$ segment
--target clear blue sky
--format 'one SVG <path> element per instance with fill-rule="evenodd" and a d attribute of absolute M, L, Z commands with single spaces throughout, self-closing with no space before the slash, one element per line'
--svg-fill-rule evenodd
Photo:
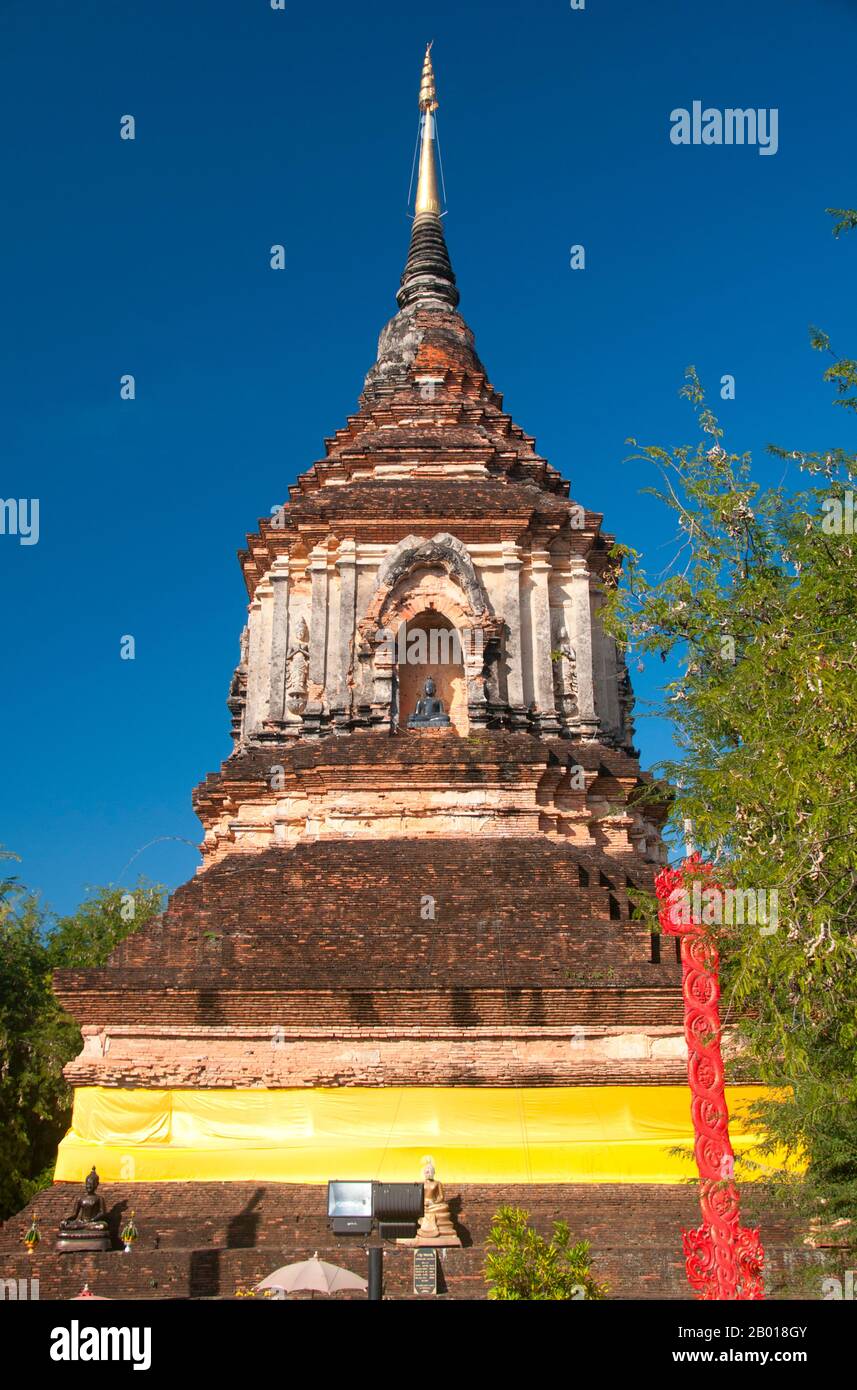
<path fill-rule="evenodd" d="M 824 325 L 841 351 L 856 354 L 857 243 L 832 240 L 824 207 L 856 204 L 854 89 L 857 19 L 855 0 L 724 0 L 707 6 L 686 0 L 589 0 L 579 13 L 561 0 L 420 4 L 293 0 L 279 13 L 266 0 L 4 1 L 0 23 L 4 148 L 1 496 L 40 498 L 40 543 L 28 547 L 1 535 L 3 781 L 0 841 L 24 857 L 18 872 L 58 910 L 71 910 L 89 884 L 116 881 L 137 849 L 162 835 L 199 839 L 190 788 L 229 752 L 227 692 L 247 603 L 234 553 L 354 407 L 398 282 L 409 236 L 406 209 L 423 44 L 434 37 L 451 254 L 480 353 L 513 415 L 615 534 L 646 552 L 653 570 L 669 555 L 670 531 L 657 505 L 638 495 L 645 479 L 625 460 L 625 438 L 678 443 L 693 432 L 677 391 L 691 361 L 714 388 L 725 372 L 736 376 L 737 400 L 721 407 L 735 446 L 855 444 L 853 424 L 830 408 L 806 325 Z M 669 142 L 669 111 L 692 104 L 779 109 L 779 153 L 764 158 L 754 148 L 676 147 Z M 191 847 L 172 840 L 147 849 L 130 869 L 176 886 L 199 862 Z M 638 737 L 647 763 L 668 747 L 667 730 L 642 719 Z M 137 401 L 119 401 L 119 376 L 136 375 Z M 586 245 L 587 270 L 569 270 L 570 244 Z M 269 270 L 269 246 L 286 245 L 287 270 Z M 640 696 L 652 698 L 661 670 L 637 678 Z M 136 141 L 118 139 L 122 115 L 136 117 Z M 136 637 L 136 661 L 118 659 L 124 633 Z"/>

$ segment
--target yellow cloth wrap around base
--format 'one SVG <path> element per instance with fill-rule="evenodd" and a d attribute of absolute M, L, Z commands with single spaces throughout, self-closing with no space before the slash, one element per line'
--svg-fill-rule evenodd
<path fill-rule="evenodd" d="M 696 1173 L 690 1147 L 687 1159 L 669 1152 L 675 1145 L 693 1145 L 688 1087 L 603 1086 L 515 1089 L 406 1087 L 260 1090 L 143 1090 L 92 1087 L 75 1090 L 72 1127 L 59 1147 L 56 1181 L 81 1181 L 94 1163 L 103 1181 L 252 1181 L 324 1183 L 331 1177 L 411 1182 L 424 1156 L 431 1154 L 445 1182 L 514 1184 L 596 1182 L 676 1183 Z M 744 1115 L 748 1104 L 766 1094 L 761 1087 L 737 1087 L 727 1091 L 731 1141 L 738 1155 L 758 1142 Z"/>

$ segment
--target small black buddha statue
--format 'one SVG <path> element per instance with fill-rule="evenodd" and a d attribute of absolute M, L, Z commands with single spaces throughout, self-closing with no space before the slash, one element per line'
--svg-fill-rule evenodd
<path fill-rule="evenodd" d="M 451 722 L 449 717 L 445 712 L 443 702 L 437 695 L 434 681 L 429 674 L 424 684 L 424 694 L 417 702 L 415 710 L 408 720 L 408 729 L 448 727 Z"/>
<path fill-rule="evenodd" d="M 94 1164 L 85 1181 L 85 1192 L 76 1199 L 72 1215 L 60 1222 L 56 1247 L 58 1251 L 104 1251 L 112 1248 L 107 1219 L 107 1211 L 103 1199 L 98 1193 L 99 1178 Z"/>

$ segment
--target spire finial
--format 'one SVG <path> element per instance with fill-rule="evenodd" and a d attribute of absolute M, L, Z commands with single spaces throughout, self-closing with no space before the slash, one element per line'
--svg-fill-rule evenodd
<path fill-rule="evenodd" d="M 434 111 L 438 106 L 436 95 L 435 79 L 431 59 L 431 49 L 433 45 L 433 40 L 427 44 L 422 73 L 419 100 L 420 109 Z"/>
<path fill-rule="evenodd" d="M 419 98 L 421 125 L 419 173 L 409 254 L 397 297 L 400 309 L 415 305 L 433 308 L 456 308 L 459 297 L 444 238 L 435 162 L 435 123 L 433 114 L 438 105 L 430 42 L 426 48 L 422 71 Z"/>
<path fill-rule="evenodd" d="M 431 58 L 432 42 L 427 45 L 422 71 L 419 98 L 419 106 L 422 113 L 422 121 L 419 172 L 414 214 L 428 213 L 441 214 L 441 203 L 438 190 L 435 162 L 435 123 L 433 113 L 438 107 L 434 73 Z"/>

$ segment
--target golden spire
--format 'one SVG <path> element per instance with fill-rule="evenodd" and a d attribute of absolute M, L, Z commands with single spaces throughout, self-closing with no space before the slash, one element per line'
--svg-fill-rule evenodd
<path fill-rule="evenodd" d="M 426 51 L 422 72 L 419 99 L 421 119 L 419 175 L 408 256 L 397 296 L 400 311 L 417 306 L 432 309 L 455 309 L 460 299 L 445 242 L 435 163 L 435 130 L 434 113 L 438 105 L 429 44 Z"/>
<path fill-rule="evenodd" d="M 438 107 L 433 69 L 430 55 L 432 44 L 428 43 L 426 50 L 421 79 L 419 106 L 422 113 L 422 124 L 418 182 L 415 205 L 415 215 L 426 213 L 441 214 L 441 202 L 438 190 L 435 162 L 435 123 L 433 113 Z"/>

